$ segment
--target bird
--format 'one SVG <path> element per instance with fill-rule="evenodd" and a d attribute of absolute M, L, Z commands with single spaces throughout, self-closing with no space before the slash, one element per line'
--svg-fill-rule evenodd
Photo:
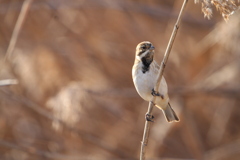
<path fill-rule="evenodd" d="M 134 64 L 132 68 L 132 76 L 134 85 L 137 91 L 141 98 L 147 101 L 151 102 L 152 98 L 152 96 L 156 96 L 155 104 L 153 105 L 160 109 L 161 109 L 167 121 L 167 122 L 171 123 L 172 122 L 176 122 L 180 121 L 180 120 L 173 109 L 172 108 L 169 101 L 168 91 L 168 87 L 164 77 L 162 77 L 159 88 L 156 92 L 154 89 L 154 87 L 157 81 L 157 78 L 160 67 L 154 59 L 155 48 L 151 42 L 147 41 L 142 41 L 144 42 L 139 43 L 136 48 L 135 59 Z M 150 117 L 146 113 L 146 120 L 151 122 L 154 117 Z"/>

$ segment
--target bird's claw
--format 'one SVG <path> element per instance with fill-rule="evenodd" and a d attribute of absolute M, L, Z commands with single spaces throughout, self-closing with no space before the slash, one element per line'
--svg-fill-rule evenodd
<path fill-rule="evenodd" d="M 164 96 L 158 92 L 153 89 L 152 90 L 151 94 L 154 96 L 160 96 L 163 100 L 164 98 Z"/>
<path fill-rule="evenodd" d="M 147 113 L 146 114 L 145 116 L 147 117 L 145 117 L 147 121 L 153 122 L 155 121 L 153 121 L 154 117 L 154 116 Z"/>

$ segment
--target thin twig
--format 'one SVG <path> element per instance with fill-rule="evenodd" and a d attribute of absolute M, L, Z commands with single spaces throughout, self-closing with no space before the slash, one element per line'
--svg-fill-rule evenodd
<path fill-rule="evenodd" d="M 6 52 L 5 59 L 6 60 L 11 56 L 16 44 L 19 34 L 26 17 L 26 15 L 29 9 L 30 3 L 31 5 L 32 0 L 25 0 L 22 6 L 22 9 L 21 10 L 15 26 L 13 32 L 12 36 L 11 37 L 9 45 Z"/>
<path fill-rule="evenodd" d="M 180 22 L 184 8 L 185 8 L 188 1 L 189 0 L 184 0 L 183 4 L 178 17 L 177 21 L 175 25 L 171 36 L 162 62 L 160 68 L 157 80 L 157 82 L 154 88 L 155 90 L 159 90 L 158 89 L 160 85 L 160 82 L 162 78 L 164 70 L 165 67 L 170 53 L 172 47 L 178 30 L 179 28 Z M 140 160 L 145 160 L 145 156 L 146 148 L 148 141 L 149 134 L 150 128 L 150 124 L 151 122 L 146 120 L 145 125 L 144 131 L 143 138 L 141 146 L 140 156 Z M 152 115 L 153 105 L 155 102 L 156 99 L 153 95 L 151 102 L 149 102 L 148 110 L 147 113 L 148 115 Z"/>
<path fill-rule="evenodd" d="M 32 147 L 34 146 L 28 147 L 29 146 L 18 145 L 14 143 L 1 139 L 0 140 L 0 146 L 8 149 L 12 149 L 21 151 L 25 153 L 30 157 L 30 155 L 40 156 L 38 158 L 46 159 L 46 158 L 50 159 L 69 160 L 92 160 L 89 158 L 87 158 L 83 156 L 79 155 L 72 155 L 57 153 L 41 150 L 37 148 Z M 195 159 L 187 159 L 169 158 L 164 158 L 160 160 L 193 160 Z M 135 160 L 136 159 L 130 158 L 114 158 L 114 160 Z M 113 160 L 112 158 L 103 158 L 99 160 Z M 151 160 L 159 160 L 158 158 L 155 158 Z"/>
<path fill-rule="evenodd" d="M 18 84 L 18 80 L 14 79 L 7 79 L 3 80 L 0 80 L 0 86 L 2 86 L 13 85 Z"/>

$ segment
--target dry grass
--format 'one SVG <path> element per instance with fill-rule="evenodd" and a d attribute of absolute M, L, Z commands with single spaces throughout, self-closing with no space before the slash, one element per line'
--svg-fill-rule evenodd
<path fill-rule="evenodd" d="M 63 159 L 74 160 L 78 159 L 91 160 L 138 159 L 147 102 L 143 101 L 136 93 L 131 77 L 131 68 L 133 64 L 136 44 L 144 40 L 149 40 L 156 46 L 157 58 L 160 62 L 168 41 L 172 25 L 167 25 L 176 15 L 174 8 L 181 7 L 171 1 L 144 1 L 126 0 L 122 1 L 94 0 L 80 1 L 76 0 L 62 1 L 33 1 L 19 35 L 11 57 L 7 63 L 3 62 L 23 1 L 18 0 L 6 1 L 0 1 L 0 17 L 1 21 L 0 30 L 0 80 L 11 80 L 14 84 L 17 79 L 18 84 L 0 86 L 0 160 L 38 160 L 42 159 L 57 160 Z M 181 118 L 181 123 L 167 125 L 160 111 L 153 109 L 155 121 L 149 142 L 147 157 L 151 159 L 222 159 L 235 160 L 239 159 L 240 119 L 239 112 L 239 84 L 240 80 L 239 67 L 239 30 L 240 26 L 239 11 L 232 15 L 227 25 L 224 21 L 217 23 L 220 17 L 217 13 L 210 21 L 204 20 L 198 6 L 189 2 L 187 9 L 173 49 L 167 66 L 164 75 L 169 84 L 170 96 L 172 105 Z"/>
<path fill-rule="evenodd" d="M 195 3 L 197 3 L 201 2 L 202 4 L 202 12 L 204 13 L 204 17 L 207 17 L 209 19 L 212 17 L 213 13 L 213 5 L 218 10 L 226 22 L 227 20 L 228 22 L 230 16 L 236 12 L 239 9 L 240 5 L 239 0 L 195 0 Z"/>

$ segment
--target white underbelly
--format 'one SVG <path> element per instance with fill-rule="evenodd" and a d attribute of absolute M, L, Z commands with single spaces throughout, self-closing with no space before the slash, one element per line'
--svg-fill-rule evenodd
<path fill-rule="evenodd" d="M 147 101 L 151 101 L 152 97 L 152 90 L 154 87 L 156 82 L 157 76 L 158 75 L 154 72 L 150 72 L 152 71 L 150 69 L 149 71 L 144 73 L 139 69 L 138 71 L 133 72 L 133 79 L 135 87 L 138 93 L 143 99 Z M 163 76 L 160 85 L 158 92 L 162 95 L 166 97 L 168 97 L 167 92 L 167 85 L 165 80 Z"/>
<path fill-rule="evenodd" d="M 149 101 L 151 100 L 152 96 L 151 94 L 152 90 L 154 87 L 156 80 L 156 75 L 155 75 L 150 72 L 142 73 L 142 71 L 140 71 L 135 77 L 133 81 L 134 81 L 134 84 L 136 89 L 138 93 L 144 100 Z"/>

